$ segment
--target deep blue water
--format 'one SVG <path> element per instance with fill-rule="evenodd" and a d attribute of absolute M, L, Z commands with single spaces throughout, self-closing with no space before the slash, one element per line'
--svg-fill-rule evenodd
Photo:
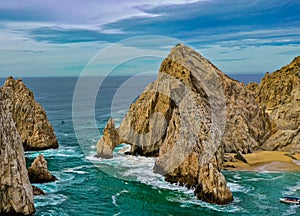
<path fill-rule="evenodd" d="M 279 172 L 275 173 L 265 172 L 251 172 L 227 171 L 223 172 L 233 193 L 235 199 L 233 203 L 223 206 L 208 204 L 196 199 L 191 191 L 176 185 L 172 185 L 164 181 L 163 177 L 152 173 L 151 169 L 154 163 L 154 158 L 135 157 L 122 154 L 122 147 L 116 148 L 115 157 L 109 160 L 96 159 L 94 156 L 96 151 L 95 147 L 98 139 L 94 134 L 84 133 L 84 146 L 79 145 L 73 128 L 72 117 L 72 98 L 77 78 L 23 78 L 24 82 L 34 93 L 36 99 L 45 109 L 57 135 L 60 145 L 59 149 L 36 152 L 26 152 L 28 165 L 40 152 L 44 154 L 48 162 L 49 170 L 60 180 L 56 182 L 36 185 L 45 190 L 47 196 L 35 196 L 36 216 L 47 215 L 83 215 L 87 216 L 98 215 L 276 215 L 300 215 L 300 206 L 280 203 L 278 198 L 284 195 L 300 196 L 300 172 Z M 95 105 L 95 115 L 100 132 L 111 114 L 112 99 L 117 92 L 118 86 L 126 81 L 127 77 L 115 77 L 107 80 L 101 87 Z M 135 98 L 140 92 L 135 89 L 143 89 L 146 83 L 152 81 L 154 77 L 145 77 L 139 82 L 134 82 L 127 86 L 128 93 L 132 91 L 135 95 L 121 99 L 115 103 L 113 111 L 114 117 L 118 123 L 128 108 L 127 104 Z M 89 124 L 82 112 L 82 121 L 79 130 L 89 131 Z M 240 80 L 246 82 L 249 77 L 245 80 Z"/>

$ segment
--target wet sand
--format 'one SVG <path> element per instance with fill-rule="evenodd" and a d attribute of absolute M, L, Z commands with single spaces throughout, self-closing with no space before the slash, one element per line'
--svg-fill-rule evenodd
<path fill-rule="evenodd" d="M 260 152 L 256 152 L 249 154 L 243 154 L 244 158 L 246 159 L 248 163 L 244 163 L 244 162 L 238 160 L 234 162 L 225 162 L 223 165 L 223 169 L 228 170 L 233 170 L 256 171 L 300 171 L 300 154 L 296 154 L 292 155 L 295 159 L 291 158 L 285 154 L 291 154 L 287 152 L 273 151 L 258 151 Z M 229 154 L 233 156 L 235 154 Z"/>

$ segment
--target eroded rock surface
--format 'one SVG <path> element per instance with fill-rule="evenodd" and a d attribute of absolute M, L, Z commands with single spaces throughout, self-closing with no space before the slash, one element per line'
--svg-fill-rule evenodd
<path fill-rule="evenodd" d="M 276 129 L 273 134 L 264 144 L 262 149 L 269 150 L 300 151 L 300 56 L 297 56 L 291 63 L 272 73 L 266 73 L 260 84 L 256 85 L 252 84 L 247 87 L 255 93 L 257 102 L 263 107 L 264 107 L 272 120 L 276 125 Z"/>
<path fill-rule="evenodd" d="M 57 180 L 57 178 L 51 174 L 48 170 L 47 162 L 44 157 L 43 154 L 40 154 L 33 162 L 29 168 L 28 171 L 29 178 L 31 183 L 41 183 L 52 182 Z"/>
<path fill-rule="evenodd" d="M 33 93 L 29 90 L 21 80 L 15 80 L 11 77 L 8 77 L 1 89 L 4 95 L 5 103 L 11 113 L 17 129 L 21 137 L 22 142 L 25 150 L 39 150 L 58 147 L 58 142 L 54 132 L 53 128 L 47 118 L 45 110 L 34 99 Z"/>
<path fill-rule="evenodd" d="M 31 185 L 29 181 L 21 139 L 16 129 L 11 113 L 6 109 L 6 105 L 3 101 L 3 96 L 0 90 L 0 215 L 32 215 L 35 211 L 33 201 L 33 193 Z"/>

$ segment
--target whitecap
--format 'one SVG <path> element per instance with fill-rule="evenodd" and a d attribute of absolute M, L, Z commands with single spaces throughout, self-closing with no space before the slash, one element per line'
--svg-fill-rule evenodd
<path fill-rule="evenodd" d="M 238 183 L 227 182 L 228 187 L 229 187 L 232 192 L 238 192 L 247 193 L 251 191 L 252 189 L 253 188 L 248 188 L 244 186 L 237 184 Z"/>
<path fill-rule="evenodd" d="M 123 190 L 119 192 L 112 196 L 111 195 L 113 205 L 116 205 L 114 206 L 119 207 L 119 205 L 117 203 L 117 196 L 118 198 L 121 194 L 125 193 L 129 193 L 129 191 L 125 190 Z"/>
<path fill-rule="evenodd" d="M 299 205 L 291 205 L 290 204 L 289 209 L 287 209 L 285 213 L 284 212 L 283 216 L 293 215 L 296 215 L 297 211 L 295 210 L 298 210 L 300 207 Z"/>
<path fill-rule="evenodd" d="M 86 166 L 88 165 L 81 165 L 83 166 L 79 166 L 70 168 L 66 168 L 61 171 L 68 173 L 84 174 L 89 173 L 85 171 L 83 171 L 80 169 L 87 168 L 88 168 L 92 166 L 93 165 Z"/>
<path fill-rule="evenodd" d="M 35 207 L 38 208 L 40 207 L 52 205 L 55 206 L 60 204 L 67 200 L 67 196 L 60 194 L 47 194 L 43 196 L 36 196 L 34 199 L 35 203 Z"/>

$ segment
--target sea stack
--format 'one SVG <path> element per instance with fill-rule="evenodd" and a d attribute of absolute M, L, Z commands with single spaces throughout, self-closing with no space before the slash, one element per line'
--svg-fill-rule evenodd
<path fill-rule="evenodd" d="M 58 142 L 53 128 L 47 118 L 46 113 L 42 106 L 34 100 L 34 96 L 32 92 L 27 88 L 22 80 L 16 80 L 9 76 L 1 89 L 4 95 L 3 95 L 9 110 L 12 114 L 13 119 L 15 123 L 17 130 L 19 133 L 25 150 L 40 150 L 58 147 Z"/>
<path fill-rule="evenodd" d="M 112 156 L 113 148 L 121 143 L 131 144 L 131 153 L 149 156 L 158 156 L 153 171 L 165 176 L 167 181 L 180 184 L 195 189 L 195 195 L 200 199 L 210 203 L 225 204 L 233 200 L 232 194 L 221 171 L 221 166 L 224 159 L 224 153 L 250 153 L 261 148 L 264 142 L 271 136 L 274 126 L 264 108 L 259 106 L 253 94 L 244 84 L 234 80 L 227 76 L 209 61 L 192 49 L 179 43 L 171 51 L 167 58 L 162 62 L 157 80 L 147 86 L 145 90 L 130 107 L 119 128 L 115 128 L 111 119 L 107 125 L 104 135 L 99 141 L 97 147 L 98 156 L 102 157 L 105 148 L 105 155 Z"/>
<path fill-rule="evenodd" d="M 0 209 L 0 215 L 31 215 L 35 212 L 33 200 L 33 194 L 32 187 L 29 181 L 22 144 L 21 138 L 18 133 L 15 126 L 11 113 L 7 110 L 6 105 L 3 101 L 3 96 L 1 90 L 0 92 L 0 162 Z"/>
<path fill-rule="evenodd" d="M 31 183 L 43 183 L 52 182 L 57 180 L 58 179 L 54 176 L 48 171 L 48 167 L 47 162 L 44 157 L 43 154 L 38 155 L 31 165 L 28 170 L 28 172 L 29 178 Z"/>

